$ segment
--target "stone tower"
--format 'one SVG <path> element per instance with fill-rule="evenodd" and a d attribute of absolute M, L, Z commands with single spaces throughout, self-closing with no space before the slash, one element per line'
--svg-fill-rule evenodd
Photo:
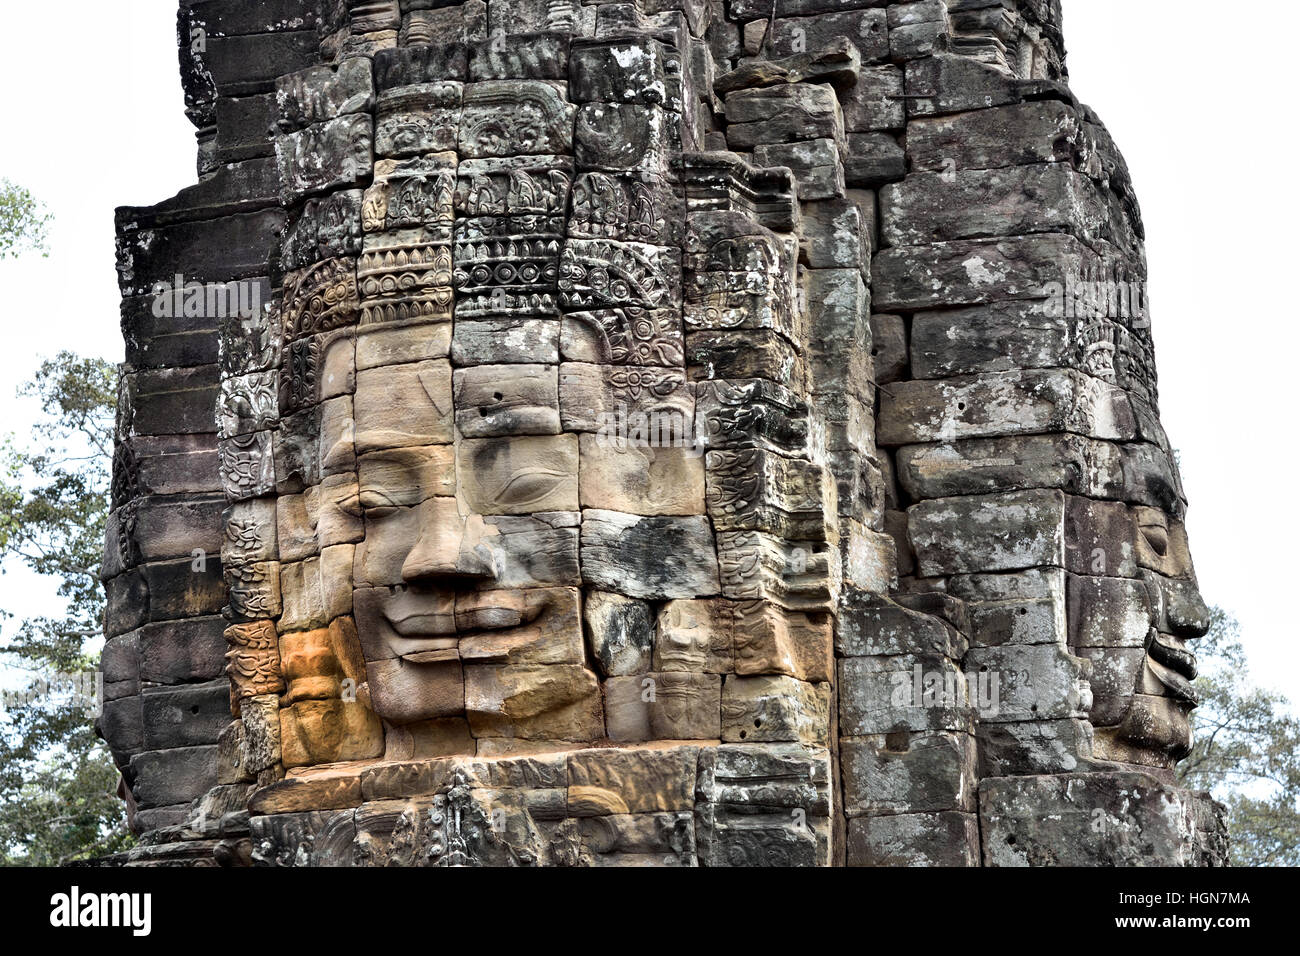
<path fill-rule="evenodd" d="M 156 206 L 117 215 L 126 350 L 104 575 L 109 597 L 102 731 L 120 766 L 134 826 L 146 836 L 129 861 L 304 865 L 1109 865 L 1218 863 L 1224 828 L 1209 796 L 1178 789 L 1171 770 L 1189 748 L 1196 638 L 1208 627 L 1183 531 L 1184 495 L 1157 409 L 1141 218 L 1125 164 L 1098 119 L 1067 89 L 1058 0 L 465 0 L 207 0 L 180 3 L 179 35 L 187 111 L 198 130 L 199 184 Z"/>

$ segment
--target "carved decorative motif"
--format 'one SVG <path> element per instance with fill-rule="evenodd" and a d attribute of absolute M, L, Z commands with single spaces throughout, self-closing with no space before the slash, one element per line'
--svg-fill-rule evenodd
<path fill-rule="evenodd" d="M 292 342 L 305 337 L 356 324 L 360 307 L 355 260 L 338 258 L 323 261 L 286 277 L 282 319 L 286 342 Z"/>
<path fill-rule="evenodd" d="M 570 239 L 566 243 L 558 267 L 560 300 L 567 310 L 583 310 L 630 307 L 648 309 L 667 307 L 673 303 L 681 281 L 673 274 L 677 269 L 670 251 L 651 246 L 640 246 L 605 240 Z"/>
<path fill-rule="evenodd" d="M 273 492 L 275 487 L 274 464 L 270 431 L 262 431 L 218 441 L 222 487 L 230 501 L 235 501 L 257 497 Z"/>
<path fill-rule="evenodd" d="M 224 378 L 218 409 L 219 434 L 224 439 L 274 427 L 279 421 L 279 371 L 272 370 Z"/>
<path fill-rule="evenodd" d="M 281 675 L 277 633 L 273 622 L 269 620 L 257 620 L 228 627 L 224 633 L 229 649 L 226 653 L 226 673 L 232 684 L 232 697 L 237 700 L 268 694 L 278 694 L 285 688 Z"/>
<path fill-rule="evenodd" d="M 599 238 L 652 243 L 663 241 L 666 223 L 652 186 L 643 181 L 599 172 L 588 172 L 579 176 L 573 187 L 572 209 L 569 220 L 569 235 L 579 238 Z"/>

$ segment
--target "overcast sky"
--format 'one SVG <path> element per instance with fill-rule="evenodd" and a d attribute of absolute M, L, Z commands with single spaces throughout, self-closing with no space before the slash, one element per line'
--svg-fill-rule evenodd
<path fill-rule="evenodd" d="M 1288 284 L 1297 273 L 1296 133 L 1291 93 L 1297 82 L 1284 43 L 1300 33 L 1300 7 L 1291 0 L 1261 0 L 1249 9 L 1251 35 L 1277 38 L 1279 46 L 1244 57 L 1236 44 L 1244 29 L 1217 0 L 1063 0 L 1072 87 L 1102 117 L 1128 159 L 1146 222 L 1163 423 L 1180 455 L 1191 506 L 1187 525 L 1204 595 L 1241 619 L 1255 679 L 1300 700 L 1300 640 L 1284 599 L 1299 584 L 1293 545 L 1300 542 L 1300 520 L 1286 490 L 1295 464 L 1295 366 L 1300 333 Z M 25 434 L 34 412 L 11 395 L 40 359 L 64 348 L 121 360 L 113 247 L 113 208 L 121 204 L 148 205 L 170 196 L 195 179 L 193 130 L 185 119 L 174 48 L 175 0 L 66 0 L 60 15 L 77 28 L 59 31 L 58 44 L 8 43 L 0 63 L 0 88 L 8 90 L 6 132 L 0 140 L 0 175 L 33 189 L 55 214 L 50 259 L 0 263 L 0 293 L 6 306 L 8 337 L 0 353 L 0 433 Z M 0 581 L 0 609 L 39 614 L 54 593 L 14 566 Z"/>

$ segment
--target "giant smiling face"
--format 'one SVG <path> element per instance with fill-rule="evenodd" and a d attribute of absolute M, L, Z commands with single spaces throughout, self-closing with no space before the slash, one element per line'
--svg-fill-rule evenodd
<path fill-rule="evenodd" d="M 539 81 L 450 82 L 428 47 L 407 47 L 376 57 L 375 162 L 369 186 L 309 199 L 296 211 L 282 248 L 284 356 L 277 447 L 280 536 L 282 653 L 341 620 L 365 669 L 351 705 L 381 717 L 387 756 L 577 747 L 597 740 L 720 739 L 725 712 L 745 709 L 723 700 L 726 675 L 783 675 L 823 698 L 830 676 L 830 616 L 838 565 L 827 529 L 834 523 L 833 482 L 808 458 L 807 427 L 796 420 L 806 383 L 712 382 L 719 370 L 688 363 L 686 337 L 693 329 L 715 334 L 761 328 L 797 335 L 794 243 L 740 213 L 707 210 L 687 224 L 674 116 L 648 95 L 639 103 L 569 103 L 563 85 Z M 319 691 L 287 694 L 286 739 L 314 739 L 291 764 L 379 755 L 373 732 L 362 747 L 341 742 L 358 730 L 325 701 L 336 685 L 310 670 L 297 684 Z M 318 654 L 316 670 L 341 676 L 349 669 Z M 334 713 L 329 728 L 303 706 Z M 812 722 L 827 727 L 824 700 Z"/>

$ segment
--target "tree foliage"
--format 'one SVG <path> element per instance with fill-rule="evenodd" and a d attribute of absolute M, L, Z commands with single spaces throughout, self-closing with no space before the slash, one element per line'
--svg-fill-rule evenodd
<path fill-rule="evenodd" d="M 16 257 L 24 252 L 33 251 L 48 255 L 46 244 L 47 230 L 52 217 L 30 191 L 5 179 L 0 179 L 0 259 Z"/>
<path fill-rule="evenodd" d="M 49 866 L 122 848 L 130 839 L 125 829 L 124 807 L 114 793 L 117 774 L 106 747 L 96 736 L 86 696 L 57 675 L 79 675 L 83 690 L 93 689 L 105 599 L 97 577 L 107 516 L 114 420 L 116 372 L 110 363 L 65 352 L 41 365 L 34 378 L 18 392 L 39 401 L 44 415 L 23 447 L 9 439 L 0 450 L 0 560 L 19 563 L 54 582 L 63 605 L 55 614 L 19 619 L 5 610 L 0 651 L 11 680 L 14 673 L 24 675 L 24 686 L 7 692 L 0 730 L 0 861 Z"/>
<path fill-rule="evenodd" d="M 1300 721 L 1291 713 L 1291 704 L 1284 696 L 1252 686 L 1247 676 L 1247 661 L 1236 620 L 1217 607 L 1213 609 L 1211 630 L 1195 649 L 1202 666 L 1197 685 L 1204 702 L 1193 714 L 1195 735 L 1192 753 L 1177 767 L 1180 780 L 1188 786 L 1211 791 L 1227 808 L 1233 866 L 1300 866 Z"/>

